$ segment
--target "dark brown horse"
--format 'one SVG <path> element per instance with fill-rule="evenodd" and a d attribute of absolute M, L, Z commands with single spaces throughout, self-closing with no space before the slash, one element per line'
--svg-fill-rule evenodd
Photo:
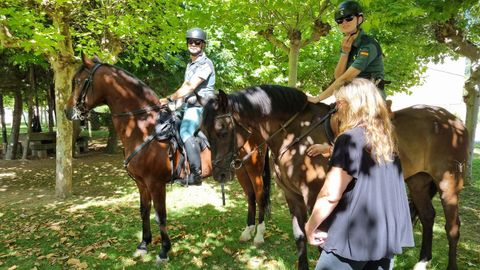
<path fill-rule="evenodd" d="M 166 225 L 166 185 L 172 181 L 172 171 L 180 164 L 180 150 L 174 151 L 168 140 L 158 140 L 153 138 L 157 116 L 163 113 L 168 113 L 166 106 L 160 106 L 158 98 L 152 89 L 123 69 L 110 65 L 101 63 L 96 59 L 92 60 L 82 55 L 83 64 L 73 77 L 73 91 L 68 103 L 66 114 L 71 119 L 84 118 L 90 110 L 101 104 L 107 104 L 111 112 L 115 129 L 121 140 L 124 147 L 125 167 L 130 176 L 134 179 L 140 194 L 140 210 L 142 222 L 142 241 L 138 246 L 135 255 L 144 255 L 147 251 L 147 246 L 151 243 L 152 239 L 150 224 L 150 214 L 152 201 L 159 224 L 161 237 L 161 250 L 157 257 L 157 262 L 168 259 L 168 251 L 172 248 Z M 265 150 L 245 160 L 245 166 L 237 170 L 237 176 L 248 198 L 249 210 L 247 227 L 242 234 L 241 240 L 249 240 L 253 233 L 252 226 L 255 227 L 256 201 L 259 208 L 259 224 L 255 238 L 255 243 L 263 243 L 263 235 L 265 230 L 264 215 L 269 206 L 269 171 L 266 171 L 266 178 L 262 179 L 265 157 Z M 202 153 L 202 177 L 210 176 L 212 170 L 210 150 L 206 148 Z M 255 139 L 261 142 L 261 138 L 253 136 L 245 145 L 245 152 L 259 144 Z"/>
<path fill-rule="evenodd" d="M 231 95 L 221 92 L 206 104 L 203 117 L 203 129 L 210 141 L 216 141 L 212 146 L 212 158 L 229 164 L 232 160 L 231 151 L 240 147 L 241 137 L 246 140 L 246 134 L 260 134 L 270 148 L 274 161 L 278 184 L 283 189 L 292 217 L 293 230 L 297 248 L 299 269 L 308 269 L 304 225 L 307 219 L 307 212 L 311 210 L 320 189 L 324 181 L 327 169 L 327 160 L 321 155 L 312 158 L 305 154 L 307 148 L 313 144 L 327 142 L 327 134 L 324 123 L 325 116 L 331 112 L 330 107 L 324 104 L 309 104 L 304 93 L 292 88 L 270 85 L 263 85 L 245 89 Z M 424 106 L 415 106 L 396 112 L 394 123 L 399 139 L 400 156 L 406 182 L 411 192 L 412 214 L 418 214 L 423 228 L 422 247 L 420 253 L 420 263 L 428 261 L 432 258 L 432 232 L 435 214 L 431 199 L 438 190 L 447 221 L 445 227 L 449 244 L 449 262 L 448 269 L 456 269 L 456 252 L 459 235 L 458 196 L 463 184 L 463 167 L 467 154 L 467 136 L 465 127 L 458 119 L 444 109 Z M 228 178 L 233 171 L 220 170 L 227 167 L 223 165 L 213 169 L 213 176 L 219 178 Z"/>

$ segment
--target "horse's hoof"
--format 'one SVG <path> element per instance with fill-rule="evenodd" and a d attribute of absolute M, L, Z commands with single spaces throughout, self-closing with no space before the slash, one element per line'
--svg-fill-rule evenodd
<path fill-rule="evenodd" d="M 157 255 L 156 258 L 156 263 L 157 265 L 161 265 L 167 263 L 169 261 L 168 257 L 164 258 L 161 258 L 161 257 Z"/>
<path fill-rule="evenodd" d="M 429 265 L 429 261 L 422 261 L 417 263 L 416 263 L 413 269 L 414 270 L 426 270 L 427 268 L 428 263 Z"/>
<path fill-rule="evenodd" d="M 255 237 L 253 243 L 255 246 L 258 246 L 263 244 L 264 242 L 263 236 L 262 238 L 258 237 L 260 238 Z"/>
<path fill-rule="evenodd" d="M 251 226 L 247 226 L 242 233 L 239 239 L 240 242 L 245 242 L 249 241 L 252 237 L 254 233 L 255 227 L 255 225 L 249 225 Z"/>
<path fill-rule="evenodd" d="M 135 257 L 136 258 L 145 256 L 147 254 L 147 250 L 143 249 L 138 249 L 134 252 L 133 257 Z"/>

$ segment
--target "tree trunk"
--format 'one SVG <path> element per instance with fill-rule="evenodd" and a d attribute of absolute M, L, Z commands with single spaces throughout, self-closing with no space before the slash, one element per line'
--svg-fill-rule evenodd
<path fill-rule="evenodd" d="M 32 125 L 33 121 L 32 121 L 34 113 L 33 106 L 33 95 L 35 87 L 34 70 L 33 66 L 30 66 L 29 71 L 28 80 L 30 85 L 30 89 L 25 91 L 26 96 L 27 100 L 28 113 L 27 128 L 27 134 L 30 135 L 32 131 Z M 27 159 L 28 149 L 22 149 L 22 159 Z M 26 145 L 28 146 L 30 142 L 27 139 Z M 26 137 L 29 138 L 29 136 Z M 27 148 L 29 147 L 24 147 Z"/>
<path fill-rule="evenodd" d="M 107 125 L 109 132 L 107 144 L 105 151 L 105 153 L 113 154 L 117 152 L 118 150 L 118 140 L 116 131 L 114 127 L 112 119 L 111 114 L 108 114 L 107 117 L 105 117 L 107 124 Z"/>
<path fill-rule="evenodd" d="M 470 78 L 466 81 L 465 85 L 465 89 L 467 93 L 465 99 L 467 109 L 466 116 L 466 126 L 469 133 L 469 147 L 468 151 L 469 155 L 466 166 L 466 181 L 469 185 L 473 179 L 472 176 L 472 170 L 474 153 L 475 139 L 476 128 L 478 119 L 479 108 L 480 100 L 480 66 L 478 63 L 476 66 L 472 65 Z"/>
<path fill-rule="evenodd" d="M 55 86 L 51 84 L 47 91 L 48 111 L 48 124 L 49 132 L 53 132 L 54 123 L 55 99 Z"/>
<path fill-rule="evenodd" d="M 63 199 L 70 197 L 72 192 L 72 123 L 68 120 L 63 112 L 66 108 L 67 102 L 70 95 L 72 87 L 71 83 L 71 79 L 75 70 L 75 64 L 67 61 L 62 57 L 58 57 L 60 58 L 50 61 L 54 72 L 55 92 L 56 124 L 57 122 L 56 153 L 56 197 Z"/>
<path fill-rule="evenodd" d="M 8 142 L 7 137 L 7 133 L 5 117 L 5 113 L 3 99 L 3 94 L 0 93 L 0 121 L 2 137 L 2 147 L 3 151 L 2 155 L 5 156 L 7 151 L 7 146 Z"/>
<path fill-rule="evenodd" d="M 296 87 L 297 79 L 298 67 L 299 57 L 301 42 L 301 36 L 298 32 L 293 39 L 292 38 L 290 44 L 289 57 L 289 71 L 288 86 L 291 87 Z"/>
<path fill-rule="evenodd" d="M 20 129 L 21 121 L 23 110 L 23 106 L 21 90 L 14 91 L 14 109 L 13 114 L 12 127 L 10 137 L 10 143 L 8 146 L 6 155 L 5 159 L 9 160 L 16 159 L 16 156 L 18 148 L 18 142 Z"/>

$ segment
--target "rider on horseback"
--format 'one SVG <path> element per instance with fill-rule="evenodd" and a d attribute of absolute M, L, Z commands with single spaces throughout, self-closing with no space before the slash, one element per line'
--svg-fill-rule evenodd
<path fill-rule="evenodd" d="M 186 102 L 186 109 L 183 116 L 180 128 L 180 135 L 184 143 L 190 168 L 190 174 L 177 182 L 183 185 L 202 185 L 201 175 L 202 170 L 200 154 L 201 150 L 198 142 L 194 135 L 200 124 L 203 109 L 197 100 L 195 94 L 199 95 L 203 98 L 208 98 L 214 95 L 215 75 L 215 70 L 212 62 L 204 53 L 207 37 L 206 33 L 201 28 L 191 28 L 186 34 L 187 47 L 191 58 L 187 65 L 183 85 L 167 98 L 160 100 L 162 104 L 182 99 Z"/>

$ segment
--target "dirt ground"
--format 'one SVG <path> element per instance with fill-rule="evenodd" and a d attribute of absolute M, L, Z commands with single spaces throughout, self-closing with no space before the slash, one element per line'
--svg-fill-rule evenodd
<path fill-rule="evenodd" d="M 0 205 L 17 205 L 21 207 L 32 204 L 39 205 L 43 205 L 57 201 L 55 194 L 55 168 L 56 162 L 54 154 L 50 154 L 44 159 L 40 159 L 29 156 L 28 160 L 0 160 Z M 81 154 L 73 158 L 72 162 L 73 172 L 72 184 L 74 188 L 74 196 L 81 196 L 82 194 L 99 195 L 107 195 L 105 189 L 100 189 L 89 183 L 81 180 L 86 172 L 93 173 L 102 167 L 108 166 L 112 166 L 110 172 L 113 172 L 120 176 L 124 176 L 125 173 L 122 166 L 123 156 L 120 151 L 116 154 L 104 154 L 105 145 L 103 141 L 94 141 L 89 146 L 89 152 Z"/>

